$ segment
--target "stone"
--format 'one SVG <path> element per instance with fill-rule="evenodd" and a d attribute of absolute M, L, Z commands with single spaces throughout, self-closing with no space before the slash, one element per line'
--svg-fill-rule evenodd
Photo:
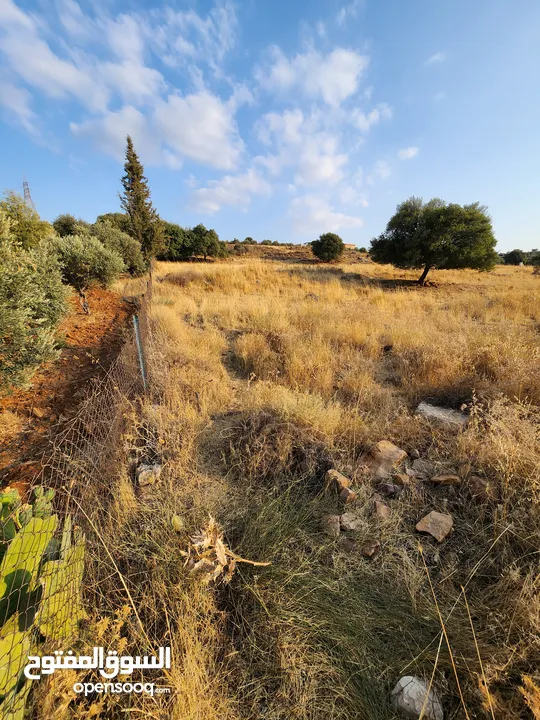
<path fill-rule="evenodd" d="M 431 482 L 438 485 L 447 486 L 458 486 L 461 484 L 461 480 L 459 476 L 452 474 L 442 474 L 430 477 Z"/>
<path fill-rule="evenodd" d="M 355 540 L 349 537 L 343 537 L 340 542 L 341 547 L 345 552 L 350 553 L 354 552 L 356 549 L 356 544 Z"/>
<path fill-rule="evenodd" d="M 33 407 L 32 410 L 32 415 L 38 419 L 42 419 L 46 418 L 48 414 L 46 410 L 41 408 Z"/>
<path fill-rule="evenodd" d="M 155 484 L 159 479 L 161 474 L 162 466 L 157 463 L 152 464 L 143 464 L 139 465 L 136 471 L 136 478 L 140 486 L 142 487 Z"/>
<path fill-rule="evenodd" d="M 467 482 L 467 487 L 472 497 L 477 503 L 486 502 L 497 502 L 500 498 L 498 489 L 493 482 L 478 476 L 470 476 Z"/>
<path fill-rule="evenodd" d="M 411 720 L 417 720 L 421 717 L 425 720 L 444 720 L 444 714 L 441 701 L 433 689 L 429 689 L 428 684 L 422 679 L 412 676 L 404 676 L 397 683 L 391 693 L 391 703 L 394 710 L 404 718 Z"/>
<path fill-rule="evenodd" d="M 362 551 L 361 551 L 364 556 L 370 558 L 374 558 L 379 552 L 382 544 L 378 541 L 373 541 L 363 546 Z"/>
<path fill-rule="evenodd" d="M 334 469 L 331 469 L 326 472 L 325 478 L 327 487 L 334 486 L 339 494 L 343 488 L 350 488 L 351 482 L 348 478 L 338 471 Z"/>
<path fill-rule="evenodd" d="M 346 487 L 341 490 L 339 494 L 339 498 L 344 504 L 348 504 L 353 502 L 357 499 L 357 495 L 358 494 Z"/>
<path fill-rule="evenodd" d="M 416 414 L 421 416 L 429 420 L 433 420 L 449 427 L 460 428 L 466 425 L 468 421 L 468 416 L 461 412 L 455 410 L 432 405 L 421 401 L 416 410 Z"/>
<path fill-rule="evenodd" d="M 412 470 L 415 476 L 422 479 L 428 479 L 435 471 L 435 465 L 431 462 L 427 460 L 423 459 L 416 459 L 412 464 Z"/>
<path fill-rule="evenodd" d="M 322 523 L 322 527 L 325 534 L 335 539 L 339 538 L 340 530 L 340 515 L 330 515 L 323 518 Z"/>
<path fill-rule="evenodd" d="M 373 445 L 368 452 L 361 457 L 360 462 L 375 479 L 385 479 L 389 477 L 393 469 L 399 466 L 407 457 L 407 453 L 389 441 L 383 440 Z"/>
<path fill-rule="evenodd" d="M 440 513 L 436 511 L 432 511 L 420 520 L 416 526 L 417 531 L 430 534 L 433 537 L 439 542 L 442 542 L 448 535 L 452 529 L 453 525 L 453 520 L 452 515 Z"/>
<path fill-rule="evenodd" d="M 340 525 L 342 530 L 349 531 L 355 531 L 360 529 L 363 524 L 362 519 L 352 513 L 343 513 L 339 518 Z"/>
<path fill-rule="evenodd" d="M 380 483 L 377 487 L 378 492 L 383 496 L 390 497 L 398 497 L 404 492 L 404 486 L 389 482 L 384 483 Z"/>
<path fill-rule="evenodd" d="M 381 519 L 386 519 L 391 515 L 391 510 L 389 506 L 379 501 L 375 501 L 375 509 L 377 517 Z"/>
<path fill-rule="evenodd" d="M 398 473 L 393 475 L 391 479 L 394 484 L 402 486 L 406 486 L 411 484 L 411 477 L 406 473 Z"/>

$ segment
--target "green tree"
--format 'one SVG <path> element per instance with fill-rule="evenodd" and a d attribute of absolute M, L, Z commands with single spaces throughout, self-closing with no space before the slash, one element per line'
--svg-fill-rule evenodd
<path fill-rule="evenodd" d="M 515 249 L 503 255 L 504 263 L 508 265 L 520 265 L 521 263 L 525 263 L 527 258 L 525 253 L 521 250 Z"/>
<path fill-rule="evenodd" d="M 107 287 L 124 271 L 125 267 L 122 259 L 118 253 L 102 244 L 97 238 L 91 235 L 78 235 L 51 239 L 51 246 L 58 259 L 64 281 L 75 288 L 83 298 L 87 289 L 96 286 Z"/>
<path fill-rule="evenodd" d="M 0 203 L 0 209 L 9 220 L 10 224 L 10 230 L 13 242 L 19 245 L 24 249 L 30 249 L 37 246 L 41 241 L 54 234 L 53 228 L 48 222 L 41 220 L 38 213 L 25 202 L 24 198 L 12 191 L 7 191 Z"/>
<path fill-rule="evenodd" d="M 316 240 L 311 243 L 312 251 L 316 257 L 325 262 L 329 262 L 338 258 L 341 256 L 344 250 L 344 245 L 342 240 L 336 233 L 324 233 Z"/>
<path fill-rule="evenodd" d="M 26 382 L 37 365 L 53 357 L 56 350 L 55 335 L 58 322 L 67 313 L 70 290 L 62 282 L 61 272 L 54 255 L 44 242 L 31 250 L 27 251 L 20 247 L 5 245 L 0 245 L 0 385 L 7 386 Z"/>
<path fill-rule="evenodd" d="M 128 218 L 128 233 L 140 243 L 143 255 L 147 263 L 159 252 L 163 243 L 163 225 L 151 201 L 147 178 L 144 175 L 144 169 L 134 149 L 131 137 L 127 135 L 126 160 L 124 167 L 125 173 L 122 179 L 124 191 L 121 197 L 121 204 Z"/>
<path fill-rule="evenodd" d="M 60 214 L 52 223 L 54 229 L 60 237 L 77 234 L 82 231 L 83 232 L 91 227 L 89 223 L 81 219 L 76 219 L 72 214 Z"/>
<path fill-rule="evenodd" d="M 187 259 L 193 254 L 192 249 L 192 239 L 190 231 L 175 223 L 163 222 L 164 240 L 163 247 L 157 256 L 159 260 L 174 261 L 178 261 Z"/>
<path fill-rule="evenodd" d="M 495 251 L 496 240 L 493 234 L 492 224 L 486 208 L 477 203 L 461 206 L 457 204 L 448 204 L 438 198 L 425 203 L 420 198 L 412 197 L 399 205 L 393 217 L 389 220 L 385 232 L 371 242 L 370 256 L 375 262 L 392 264 L 400 268 L 424 268 L 418 283 L 424 284 L 429 270 L 433 268 L 456 269 L 469 268 L 481 270 L 491 270 L 497 262 L 498 257 Z"/>
<path fill-rule="evenodd" d="M 91 234 L 99 240 L 105 247 L 110 249 L 117 253 L 123 260 L 127 270 L 132 276 L 139 276 L 145 273 L 146 267 L 139 243 L 133 238 L 108 222 L 98 222 L 91 227 Z"/>
<path fill-rule="evenodd" d="M 110 212 L 112 213 L 107 213 L 97 216 L 96 223 L 104 222 L 108 223 L 119 230 L 125 233 L 129 233 L 129 221 L 128 217 L 125 213 L 115 212 Z"/>
<path fill-rule="evenodd" d="M 253 245 L 257 244 L 255 240 L 251 237 L 249 236 L 244 239 L 244 244 Z"/>

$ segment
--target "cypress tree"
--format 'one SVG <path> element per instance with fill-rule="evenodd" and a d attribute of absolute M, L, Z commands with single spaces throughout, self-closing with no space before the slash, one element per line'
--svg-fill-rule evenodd
<path fill-rule="evenodd" d="M 125 175 L 121 178 L 124 191 L 120 197 L 122 206 L 127 216 L 127 232 L 134 238 L 139 241 L 144 257 L 148 264 L 160 249 L 163 242 L 163 230 L 162 223 L 151 201 L 147 178 L 144 175 L 144 169 L 134 149 L 131 137 L 127 135 L 126 160 L 124 167 Z"/>

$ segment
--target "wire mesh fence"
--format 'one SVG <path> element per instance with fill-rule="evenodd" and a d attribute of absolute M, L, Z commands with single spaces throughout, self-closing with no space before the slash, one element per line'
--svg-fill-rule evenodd
<path fill-rule="evenodd" d="M 120 352 L 106 374 L 94 386 L 74 417 L 61 427 L 43 458 L 40 473 L 22 495 L 19 489 L 8 487 L 1 495 L 0 538 L 0 718 L 7 720 L 22 720 L 34 679 L 51 674 L 58 668 L 96 668 L 95 662 L 104 664 L 103 658 L 77 657 L 70 648 L 80 632 L 80 623 L 87 615 L 85 607 L 93 591 L 91 566 L 110 562 L 102 540 L 101 527 L 107 516 L 108 483 L 116 458 L 126 410 L 146 387 L 147 378 L 144 366 L 144 352 L 149 340 L 148 312 L 152 294 L 151 276 L 143 295 L 137 298 L 134 323 Z"/>

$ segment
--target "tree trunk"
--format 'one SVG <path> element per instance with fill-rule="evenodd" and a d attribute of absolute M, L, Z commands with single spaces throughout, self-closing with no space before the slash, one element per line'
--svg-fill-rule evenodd
<path fill-rule="evenodd" d="M 426 264 L 422 273 L 422 274 L 419 279 L 418 282 L 419 285 L 423 286 L 425 285 L 425 281 L 429 271 L 431 269 L 431 265 L 427 264 Z"/>

